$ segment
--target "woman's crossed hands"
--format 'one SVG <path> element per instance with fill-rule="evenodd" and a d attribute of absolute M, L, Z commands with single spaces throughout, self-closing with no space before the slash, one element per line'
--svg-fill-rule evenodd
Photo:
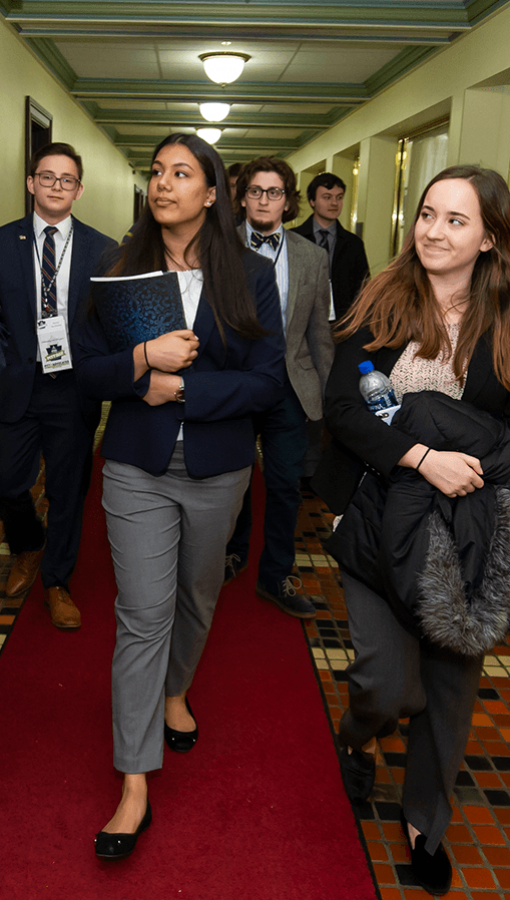
<path fill-rule="evenodd" d="M 199 340 L 193 332 L 187 329 L 167 333 L 146 343 L 145 348 L 147 360 L 152 368 L 164 372 L 175 372 L 190 366 L 198 354 Z"/>

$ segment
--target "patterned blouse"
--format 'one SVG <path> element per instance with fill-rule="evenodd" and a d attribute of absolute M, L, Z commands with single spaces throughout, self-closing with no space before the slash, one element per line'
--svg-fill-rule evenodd
<path fill-rule="evenodd" d="M 398 402 L 401 403 L 404 393 L 426 390 L 440 391 L 454 399 L 461 399 L 466 378 L 461 386 L 453 374 L 453 359 L 460 332 L 460 323 L 446 324 L 452 348 L 452 357 L 445 359 L 442 350 L 436 359 L 430 360 L 415 356 L 420 346 L 417 342 L 410 342 L 392 369 L 390 377 Z"/>

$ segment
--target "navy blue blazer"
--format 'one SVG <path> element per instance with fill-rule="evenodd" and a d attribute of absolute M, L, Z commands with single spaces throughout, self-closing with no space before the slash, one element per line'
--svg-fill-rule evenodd
<path fill-rule="evenodd" d="M 33 215 L 23 218 L 0 227 L 0 334 L 2 324 L 7 332 L 4 347 L 6 367 L 0 371 L 0 422 L 11 423 L 18 421 L 25 413 L 31 398 L 35 374 L 37 351 L 36 324 L 36 297 L 33 255 Z M 111 239 L 73 217 L 74 228 L 69 287 L 68 314 L 69 329 L 71 336 L 76 322 L 78 309 L 85 304 L 89 293 L 89 280 L 105 247 L 114 243 Z M 91 405 L 84 402 L 84 413 L 92 416 L 98 404 Z"/>
<path fill-rule="evenodd" d="M 150 373 L 146 373 L 135 383 L 132 348 L 111 355 L 104 332 L 97 317 L 91 315 L 74 336 L 73 352 L 79 384 L 91 397 L 113 401 L 103 441 L 102 454 L 107 458 L 139 467 L 156 476 L 166 472 L 180 426 L 184 424 L 184 453 L 188 474 L 198 478 L 234 471 L 252 464 L 255 454 L 255 437 L 251 415 L 274 405 L 280 398 L 285 375 L 285 348 L 279 298 L 272 263 L 252 251 L 246 251 L 243 258 L 249 290 L 255 301 L 259 323 L 272 333 L 259 340 L 247 340 L 225 325 L 226 351 L 203 289 L 193 329 L 200 341 L 198 355 L 190 367 L 181 371 L 185 384 L 185 404 L 171 401 L 159 406 L 150 406 L 142 400 L 149 387 Z"/>

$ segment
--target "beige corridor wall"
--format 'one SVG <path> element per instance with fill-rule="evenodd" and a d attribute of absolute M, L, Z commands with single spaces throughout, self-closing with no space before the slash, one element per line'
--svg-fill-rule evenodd
<path fill-rule="evenodd" d="M 496 169 L 508 180 L 510 153 L 510 99 L 506 90 L 500 86 L 510 84 L 510 9 L 509 5 L 423 64 L 359 109 L 355 110 L 327 132 L 286 159 L 298 174 L 313 167 L 317 162 L 360 146 L 362 142 L 377 137 L 405 137 L 408 130 L 432 121 L 442 115 L 451 115 L 449 133 L 448 164 L 473 163 Z M 389 259 L 389 243 L 385 235 L 367 242 L 367 252 L 374 271 Z M 368 193 L 377 194 L 377 183 L 368 183 Z M 487 90 L 472 90 L 482 83 L 493 85 Z M 394 179 L 395 167 L 385 178 Z M 391 218 L 391 206 L 384 214 Z M 360 184 L 366 174 L 360 171 Z M 369 226 L 368 219 L 365 223 L 365 234 Z"/>
<path fill-rule="evenodd" d="M 126 159 L 100 131 L 74 101 L 47 72 L 5 22 L 0 17 L 0 171 L 2 175 L 2 188 L 0 204 L 0 224 L 22 217 L 24 210 L 25 98 L 28 94 L 53 116 L 53 140 L 70 142 L 83 157 L 85 191 L 73 210 L 80 220 L 119 240 L 132 223 L 134 184 L 145 187 L 145 181 L 139 176 L 135 177 Z"/>

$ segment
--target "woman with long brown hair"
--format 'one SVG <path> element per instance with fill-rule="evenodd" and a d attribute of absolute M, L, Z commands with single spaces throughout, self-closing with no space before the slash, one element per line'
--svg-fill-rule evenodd
<path fill-rule="evenodd" d="M 94 397 L 113 401 L 101 451 L 105 457 L 103 498 L 118 590 L 116 602 L 117 638 L 112 668 L 114 766 L 125 775 L 122 799 L 112 819 L 96 837 L 96 856 L 106 860 L 120 860 L 133 851 L 138 835 L 151 824 L 146 772 L 162 767 L 164 740 L 173 751 L 188 752 L 196 743 L 199 729 L 186 696 L 208 634 L 223 577 L 225 550 L 248 484 L 254 456 L 255 439 L 251 415 L 276 402 L 284 380 L 284 349 L 279 301 L 271 264 L 244 248 L 235 230 L 225 169 L 215 149 L 194 135 L 172 134 L 157 147 L 153 157 L 146 209 L 130 240 L 120 249 L 97 284 L 117 303 L 114 316 L 94 284 L 96 305 L 81 331 L 74 354 L 81 387 Z M 156 334 L 144 333 L 127 298 L 134 284 L 147 321 L 155 323 Z M 164 329 L 158 324 L 172 313 L 176 326 Z"/>
<path fill-rule="evenodd" d="M 510 413 L 510 195 L 503 178 L 494 171 L 460 165 L 442 171 L 426 187 L 401 254 L 363 289 L 350 311 L 336 326 L 337 351 L 326 393 L 326 419 L 333 438 L 313 484 L 334 512 L 347 518 L 370 479 L 381 497 L 402 475 L 406 486 L 424 486 L 428 498 L 449 498 L 453 504 L 484 488 L 484 471 L 477 455 L 448 448 L 437 449 L 400 424 L 407 402 L 452 397 L 461 411 L 475 408 L 474 417 L 490 413 L 489 422 L 504 420 Z M 465 751 L 483 658 L 482 647 L 452 650 L 447 635 L 441 645 L 402 614 L 383 584 L 377 574 L 397 565 L 408 537 L 406 520 L 385 522 L 386 534 L 373 536 L 377 525 L 365 511 L 361 530 L 352 537 L 351 555 L 339 549 L 351 637 L 357 658 L 348 668 L 350 707 L 340 722 L 341 766 L 346 791 L 353 802 L 368 799 L 375 777 L 375 739 L 395 731 L 399 718 L 410 716 L 406 775 L 403 790 L 402 825 L 409 843 L 414 874 L 425 889 L 435 895 L 449 891 L 452 868 L 441 841 L 451 817 L 449 798 Z M 358 364 L 368 359 L 389 378 L 402 408 L 390 426 L 368 410 L 360 392 Z M 381 547 L 391 544 L 393 528 L 402 539 L 392 559 L 381 562 Z M 337 547 L 351 540 L 341 529 Z M 484 533 L 482 543 L 488 546 L 492 536 Z"/>

